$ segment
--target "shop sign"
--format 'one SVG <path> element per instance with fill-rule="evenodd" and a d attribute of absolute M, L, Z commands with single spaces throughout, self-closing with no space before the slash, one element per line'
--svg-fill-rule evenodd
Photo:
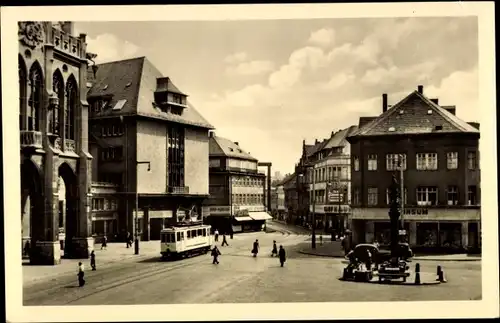
<path fill-rule="evenodd" d="M 172 218 L 173 216 L 173 212 L 170 210 L 150 210 L 149 213 L 149 218 Z"/>
<path fill-rule="evenodd" d="M 337 205 L 330 205 L 328 206 L 324 206 L 324 212 L 327 213 L 339 213 L 339 206 Z M 349 207 L 345 206 L 340 206 L 340 213 L 348 213 L 349 211 Z"/>
<path fill-rule="evenodd" d="M 247 209 L 244 209 L 236 211 L 234 215 L 238 217 L 249 216 L 249 210 Z"/>
<path fill-rule="evenodd" d="M 228 206 L 212 206 L 214 207 L 210 207 L 210 213 L 211 215 L 222 214 L 229 214 L 230 212 L 230 207 Z"/>
<path fill-rule="evenodd" d="M 405 208 L 403 212 L 403 215 L 428 215 L 428 209 L 422 208 Z"/>

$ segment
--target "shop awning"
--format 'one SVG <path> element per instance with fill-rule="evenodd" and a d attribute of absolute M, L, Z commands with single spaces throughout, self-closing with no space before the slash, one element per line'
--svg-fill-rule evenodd
<path fill-rule="evenodd" d="M 252 221 L 253 219 L 251 217 L 247 216 L 242 216 L 240 217 L 234 217 L 235 220 L 239 222 L 246 221 Z"/>
<path fill-rule="evenodd" d="M 249 216 L 254 220 L 268 220 L 273 218 L 266 212 L 249 212 Z"/>

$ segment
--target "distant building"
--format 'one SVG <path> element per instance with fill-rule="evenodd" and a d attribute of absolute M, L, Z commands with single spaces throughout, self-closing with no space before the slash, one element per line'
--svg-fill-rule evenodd
<path fill-rule="evenodd" d="M 387 105 L 387 94 L 383 95 L 382 114 L 368 120 L 360 118 L 359 130 L 347 137 L 351 145 L 351 174 L 353 190 L 352 206 L 352 214 L 349 220 L 354 242 L 372 242 L 376 240 L 383 245 L 389 243 L 390 235 L 388 190 L 394 174 L 400 183 L 400 169 L 403 169 L 403 218 L 404 228 L 409 236 L 409 244 L 416 248 L 430 248 L 441 247 L 457 249 L 476 248 L 480 245 L 481 202 L 479 157 L 478 142 L 480 137 L 479 124 L 464 122 L 455 115 L 456 110 L 455 106 L 440 106 L 438 99 L 428 99 L 423 93 L 423 86 L 418 86 L 418 90 L 411 93 L 392 107 Z"/>
<path fill-rule="evenodd" d="M 97 209 L 93 218 L 94 234 L 106 233 L 117 234 L 122 240 L 128 232 L 134 234 L 136 225 L 144 240 L 159 239 L 161 230 L 164 226 L 197 218 L 201 221 L 202 204 L 208 196 L 208 175 L 209 129 L 213 128 L 187 100 L 187 95 L 178 89 L 169 77 L 165 77 L 144 57 L 129 59 L 101 64 L 89 71 L 90 88 L 87 98 L 90 105 L 89 132 L 92 142 L 94 174 L 95 182 L 116 184 L 116 193 L 112 193 L 107 186 L 104 204 L 108 198 L 112 201 L 111 209 L 116 205 L 117 209 L 106 213 L 99 211 L 102 196 L 97 196 L 92 203 Z M 135 220 L 136 194 L 138 192 L 138 224 Z M 100 187 L 100 194 L 104 194 L 102 185 L 96 183 L 95 188 Z"/>
<path fill-rule="evenodd" d="M 240 147 L 238 142 L 233 141 L 217 136 L 211 131 L 209 145 L 209 187 L 210 197 L 204 203 L 205 211 L 208 215 L 205 219 L 206 223 L 212 225 L 212 229 L 217 229 L 222 233 L 249 231 L 261 230 L 266 220 L 273 218 L 266 212 L 265 201 L 265 183 L 266 175 L 258 172 L 258 161 Z"/>
<path fill-rule="evenodd" d="M 284 184 L 280 181 L 276 183 L 274 187 L 272 187 L 271 194 L 272 195 L 271 202 L 271 206 L 273 217 L 279 220 L 284 221 L 286 220 L 285 196 L 284 185 Z"/>
<path fill-rule="evenodd" d="M 296 168 L 297 178 L 298 206 L 298 223 L 313 223 L 313 212 L 315 215 L 316 227 L 327 232 L 332 231 L 341 232 L 345 229 L 350 211 L 351 184 L 350 179 L 350 144 L 345 138 L 357 130 L 357 126 L 351 126 L 336 132 L 332 132 L 330 137 L 320 142 L 316 140 L 315 145 L 309 146 L 303 142 L 303 152 L 299 163 Z"/>

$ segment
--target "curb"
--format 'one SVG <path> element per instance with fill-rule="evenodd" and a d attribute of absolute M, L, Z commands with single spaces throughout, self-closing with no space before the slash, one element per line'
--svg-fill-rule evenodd
<path fill-rule="evenodd" d="M 309 252 L 301 250 L 297 251 L 302 254 L 317 256 L 322 257 L 339 258 L 345 258 L 345 256 L 337 256 L 325 254 L 321 254 Z"/>
<path fill-rule="evenodd" d="M 467 262 L 472 262 L 479 261 L 483 260 L 481 258 L 475 259 L 462 259 L 442 258 L 423 258 L 415 257 L 410 260 L 415 261 L 446 261 Z M 333 255 L 316 253 L 299 250 L 298 253 L 309 255 L 321 257 L 340 258 L 345 258 L 345 256 L 337 256 Z"/>

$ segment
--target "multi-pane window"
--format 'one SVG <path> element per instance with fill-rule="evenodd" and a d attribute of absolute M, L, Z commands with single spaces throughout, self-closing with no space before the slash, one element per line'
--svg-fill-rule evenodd
<path fill-rule="evenodd" d="M 354 170 L 355 171 L 359 171 L 360 164 L 359 157 L 355 156 L 354 158 L 353 156 Z"/>
<path fill-rule="evenodd" d="M 174 126 L 173 125 L 168 127 L 168 187 L 184 187 L 184 129 L 180 127 Z"/>
<path fill-rule="evenodd" d="M 373 154 L 369 154 L 371 155 L 368 155 L 368 170 L 371 171 L 376 171 L 377 169 L 377 155 Z"/>
<path fill-rule="evenodd" d="M 27 74 L 25 65 L 22 59 L 19 56 L 18 61 L 19 87 L 19 105 L 20 117 L 19 124 L 20 130 L 25 130 L 25 124 L 26 108 L 25 108 L 27 92 Z"/>
<path fill-rule="evenodd" d="M 457 169 L 458 167 L 458 152 L 448 152 L 447 155 L 447 168 L 450 169 Z"/>
<path fill-rule="evenodd" d="M 438 191 L 437 187 L 418 187 L 416 193 L 417 191 L 417 205 L 422 206 L 438 205 Z"/>
<path fill-rule="evenodd" d="M 328 179 L 331 180 L 333 179 L 333 169 L 332 167 L 328 167 L 328 172 L 329 176 L 328 174 Z"/>
<path fill-rule="evenodd" d="M 456 186 L 448 186 L 447 191 L 447 204 L 450 205 L 458 205 L 458 187 Z"/>
<path fill-rule="evenodd" d="M 378 199 L 378 188 L 370 187 L 372 188 L 368 188 L 368 205 L 377 205 Z"/>
<path fill-rule="evenodd" d="M 416 156 L 416 166 L 417 170 L 437 170 L 438 166 L 438 162 L 437 153 L 418 153 Z"/>
<path fill-rule="evenodd" d="M 403 170 L 406 170 L 407 166 L 407 161 L 406 154 L 387 154 L 386 157 L 386 169 L 389 171 L 400 170 L 401 166 Z"/>
<path fill-rule="evenodd" d="M 29 79 L 30 91 L 30 95 L 28 103 L 28 109 L 27 113 L 28 119 L 28 130 L 32 130 L 39 131 L 40 129 L 39 115 L 42 109 L 43 87 L 44 82 L 43 82 L 41 69 L 39 65 L 35 63 L 32 67 L 30 71 Z"/>
<path fill-rule="evenodd" d="M 478 204 L 477 195 L 477 187 L 475 186 L 468 186 L 468 205 L 476 205 Z"/>
<path fill-rule="evenodd" d="M 63 78 L 58 69 L 53 76 L 53 91 L 58 99 L 58 104 L 53 107 L 51 118 L 49 120 L 49 131 L 53 134 L 59 134 L 60 130 L 60 124 L 59 120 L 61 120 L 61 106 L 64 106 L 64 87 Z"/>
<path fill-rule="evenodd" d="M 387 188 L 386 191 L 386 204 L 389 205 L 390 205 L 390 188 Z M 403 204 L 407 204 L 407 188 L 404 188 L 403 203 Z"/>
<path fill-rule="evenodd" d="M 75 113 L 77 105 L 77 88 L 76 81 L 71 77 L 66 85 L 66 98 L 64 107 L 65 107 L 64 111 L 65 117 L 65 138 L 75 140 Z"/>
<path fill-rule="evenodd" d="M 354 188 L 353 197 L 353 204 L 355 205 L 359 205 L 361 200 L 360 197 L 360 189 L 358 188 Z"/>
<path fill-rule="evenodd" d="M 469 170 L 475 170 L 477 167 L 477 155 L 475 151 L 469 151 L 467 155 L 467 159 L 468 167 Z"/>
<path fill-rule="evenodd" d="M 117 161 L 122 160 L 123 156 L 123 147 L 110 147 L 108 148 L 103 148 L 101 151 L 101 160 L 104 161 Z"/>

